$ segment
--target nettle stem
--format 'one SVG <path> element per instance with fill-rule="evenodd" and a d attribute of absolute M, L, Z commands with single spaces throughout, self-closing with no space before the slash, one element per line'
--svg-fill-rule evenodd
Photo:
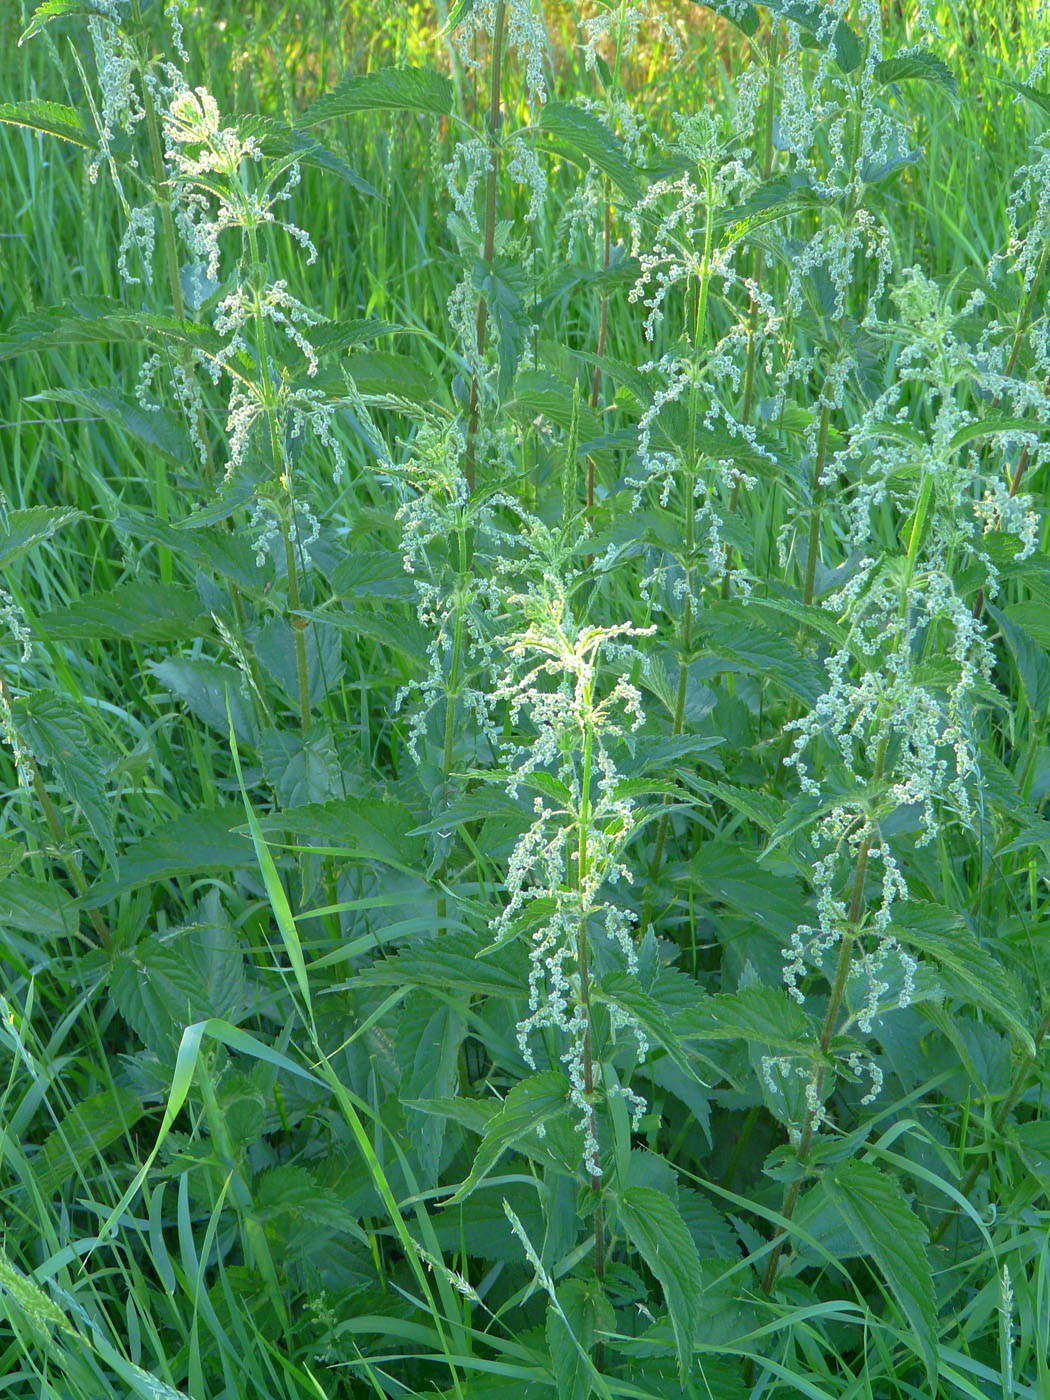
<path fill-rule="evenodd" d="M 849 974 L 853 950 L 857 942 L 863 905 L 864 887 L 874 833 L 870 829 L 859 845 L 845 929 L 842 934 L 837 961 L 819 1039 L 822 1058 L 827 1060 L 838 1020 Z M 825 1083 L 825 1063 L 817 1068 L 814 1083 L 816 1110 L 807 1107 L 799 1140 L 798 1161 L 804 1167 L 811 1150 Z M 777 1242 L 767 1261 L 761 1283 L 762 1291 L 768 1294 L 772 1290 L 787 1237 L 785 1233 Z M 792 1219 L 801 1192 L 802 1180 L 801 1175 L 786 1186 L 781 1213 L 788 1222 Z M 890 734 L 884 730 L 879 742 L 873 776 L 875 784 L 880 781 L 884 772 Z M 885 714 L 880 711 L 880 718 L 885 719 Z"/>
<path fill-rule="evenodd" d="M 671 734 L 675 738 L 683 733 L 688 686 L 689 660 L 693 642 L 695 560 L 695 522 L 697 390 L 695 375 L 690 387 L 688 436 L 683 477 L 684 513 L 684 546 L 686 589 L 680 635 L 680 663 Z M 698 360 L 704 339 L 714 233 L 714 208 L 711 172 L 706 168 L 706 211 L 704 245 L 698 279 L 696 311 L 693 334 L 694 352 Z M 663 798 L 663 810 L 658 824 L 650 873 L 650 890 L 654 886 L 662 865 L 670 818 L 670 795 Z M 647 927 L 652 915 L 652 893 L 643 907 L 642 927 Z"/>
<path fill-rule="evenodd" d="M 821 508 L 823 503 L 824 488 L 822 478 L 826 461 L 830 428 L 831 402 L 825 400 L 822 410 L 811 490 L 811 515 L 803 596 L 803 601 L 807 606 L 812 604 L 815 591 L 815 581 L 820 542 Z M 824 393 L 828 393 L 828 384 L 825 383 Z"/>
<path fill-rule="evenodd" d="M 507 5 L 507 0 L 498 0 L 493 27 L 490 75 L 490 106 L 487 123 L 488 147 L 488 166 L 486 174 L 483 262 L 491 274 L 494 258 L 495 242 L 499 136 L 501 121 L 502 54 Z M 485 352 L 488 309 L 486 296 L 482 293 L 479 298 L 476 322 L 476 344 L 478 364 L 473 372 L 470 395 L 465 467 L 468 490 L 473 493 L 475 485 L 476 440 L 480 413 L 480 393 L 479 370 Z"/>
<path fill-rule="evenodd" d="M 148 137 L 152 178 L 160 210 L 162 242 L 167 279 L 174 317 L 180 321 L 185 320 L 185 305 L 181 282 L 176 229 L 172 212 L 172 198 L 160 136 L 160 126 L 151 88 L 146 76 L 148 60 L 143 46 L 139 55 L 142 78 L 142 94 Z M 202 412 L 197 410 L 198 438 L 204 444 L 206 479 L 209 486 L 214 479 L 214 462 L 210 442 Z M 166 518 L 166 495 L 159 456 L 156 483 L 159 510 L 162 518 Z M 187 378 L 192 370 L 192 356 L 188 347 L 184 345 L 179 350 Z M 132 18 L 141 35 L 142 19 L 140 0 L 132 0 Z M 167 565 L 170 573 L 170 554 Z"/>
<path fill-rule="evenodd" d="M 597 1157 L 598 1125 L 595 1097 L 592 1008 L 590 999 L 587 912 L 589 898 L 587 889 L 590 877 L 589 837 L 591 821 L 591 786 L 593 774 L 594 736 L 592 724 L 588 721 L 585 726 L 577 848 L 577 892 L 580 908 L 580 916 L 577 930 L 577 966 L 580 984 L 580 999 L 585 1017 L 583 1049 L 584 1092 L 589 1106 L 590 1120 L 591 1150 Z M 601 1173 L 591 1171 L 591 1186 L 595 1196 L 594 1225 L 594 1271 L 596 1279 L 603 1281 L 605 1273 L 605 1231 Z M 584 700 L 585 712 L 590 713 L 593 681 L 586 688 Z M 595 1348 L 595 1366 L 601 1367 L 602 1353 L 600 1343 Z"/>
<path fill-rule="evenodd" d="M 280 522 L 285 557 L 289 611 L 295 652 L 297 684 L 301 728 L 305 729 L 309 726 L 311 713 L 305 631 L 308 625 L 307 620 L 299 616 L 301 601 L 298 572 L 299 563 L 293 541 L 295 526 L 295 502 L 291 476 L 291 466 L 279 437 L 276 413 L 276 394 L 269 360 L 265 317 L 258 282 L 261 265 L 257 229 L 249 220 L 246 229 L 252 266 L 250 272 L 256 345 L 273 469 L 286 493 L 291 518 Z"/>

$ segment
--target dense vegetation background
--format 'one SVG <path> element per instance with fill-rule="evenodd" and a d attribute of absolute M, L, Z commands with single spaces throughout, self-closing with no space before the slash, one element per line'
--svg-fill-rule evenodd
<path fill-rule="evenodd" d="M 1050 365 L 1045 299 L 1050 203 L 1050 14 L 1012 3 L 657 6 L 488 1 L 446 11 L 408 4 L 11 0 L 0 13 L 0 987 L 0 1394 L 15 1397 L 674 1397 L 881 1400 L 1050 1396 L 1050 1111 L 1046 1104 L 1050 563 L 1046 517 Z"/>

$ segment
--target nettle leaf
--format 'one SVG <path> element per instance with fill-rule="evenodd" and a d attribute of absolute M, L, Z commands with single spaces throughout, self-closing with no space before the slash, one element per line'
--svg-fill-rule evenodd
<path fill-rule="evenodd" d="M 818 663 L 800 652 L 795 637 L 788 632 L 788 619 L 775 618 L 775 627 L 746 619 L 743 607 L 725 607 L 717 604 L 698 615 L 698 625 L 703 630 L 709 654 L 706 660 L 720 661 L 777 681 L 791 693 L 811 707 L 824 690 L 826 680 Z"/>
<path fill-rule="evenodd" d="M 74 108 L 50 101 L 32 100 L 19 103 L 0 103 L 0 123 L 6 123 L 47 134 L 87 149 L 94 150 L 98 145 L 97 132 L 85 120 L 84 116 Z"/>
<path fill-rule="evenodd" d="M 255 565 L 253 547 L 245 533 L 206 528 L 181 530 L 154 518 L 144 516 L 120 515 L 113 520 L 114 528 L 121 534 L 171 549 L 187 562 L 207 572 L 212 572 L 248 591 L 257 590 L 265 576 Z M 181 633 L 183 637 L 196 635 L 192 633 Z"/>
<path fill-rule="evenodd" d="M 231 717 L 238 740 L 252 742 L 255 736 L 255 721 L 243 691 L 243 679 L 236 668 L 208 660 L 182 657 L 172 657 L 162 662 L 147 662 L 146 667 L 161 685 L 178 697 L 195 717 L 220 733 L 228 736 Z"/>
<path fill-rule="evenodd" d="M 109 990 L 115 1006 L 147 1048 L 166 1060 L 177 1048 L 185 1026 L 217 1016 L 236 1025 L 243 1017 L 248 996 L 243 954 L 231 929 L 210 924 L 189 928 L 164 941 L 151 937 L 114 956 L 109 978 Z"/>
<path fill-rule="evenodd" d="M 800 26 L 803 43 L 812 47 L 831 48 L 840 68 L 845 72 L 853 72 L 863 61 L 866 52 L 863 41 L 843 20 L 835 20 L 830 8 L 816 0 L 762 0 L 772 12 Z"/>
<path fill-rule="evenodd" d="M 657 1000 L 645 992 L 637 978 L 625 973 L 613 973 L 605 976 L 591 994 L 596 1002 L 604 1002 L 626 1012 L 642 1029 L 650 1041 L 662 1047 L 680 1067 L 692 1074 L 689 1056 L 676 1031 L 674 1023 Z"/>
<path fill-rule="evenodd" d="M 122 853 L 119 872 L 98 884 L 84 903 L 87 908 L 100 907 L 121 892 L 184 874 L 199 876 L 218 870 L 228 875 L 234 870 L 256 866 L 254 848 L 250 839 L 232 829 L 244 820 L 243 808 L 238 806 L 225 809 L 205 810 L 181 815 L 163 824 L 148 836 Z"/>
<path fill-rule="evenodd" d="M 853 1160 L 842 1163 L 824 1177 L 823 1186 L 859 1244 L 870 1255 L 885 1278 L 911 1328 L 924 1361 L 932 1393 L 937 1393 L 938 1357 L 937 1314 L 930 1263 L 926 1250 L 927 1233 L 923 1224 L 907 1204 L 896 1181 L 867 1162 Z"/>
<path fill-rule="evenodd" d="M 137 1096 L 130 1090 L 115 1085 L 86 1099 L 69 1111 L 46 1139 L 33 1166 L 33 1180 L 42 1194 L 51 1194 L 79 1172 L 94 1180 L 98 1169 L 95 1158 L 129 1131 L 142 1115 L 144 1109 Z"/>
<path fill-rule="evenodd" d="M 315 167 L 336 175 L 361 193 L 371 197 L 379 197 L 379 192 L 344 160 L 314 138 L 274 117 L 253 114 L 236 120 L 237 129 L 242 138 L 255 138 L 265 158 L 278 159 L 290 158 L 299 163 Z"/>
<path fill-rule="evenodd" d="M 910 901 L 900 909 L 890 930 L 902 945 L 933 959 L 938 964 L 940 980 L 948 994 L 977 1007 L 1016 1038 L 1029 1055 L 1036 1055 L 1036 1049 L 1017 986 L 1008 972 L 976 939 L 961 916 L 946 908 Z"/>
<path fill-rule="evenodd" d="M 451 1206 L 459 1203 L 473 1191 L 506 1150 L 553 1118 L 566 1111 L 570 1087 L 565 1075 L 558 1071 L 549 1071 L 526 1078 L 511 1089 L 498 1112 L 488 1123 L 469 1175 L 457 1191 L 445 1204 Z"/>
<path fill-rule="evenodd" d="M 593 1379 L 595 1370 L 591 1357 L 601 1334 L 611 1332 L 615 1324 L 614 1310 L 606 1297 L 600 1280 L 593 1278 L 587 1280 L 569 1279 L 557 1288 L 557 1305 L 553 1301 L 547 1306 L 546 1335 L 559 1400 L 588 1400 L 594 1391 Z"/>
<path fill-rule="evenodd" d="M 53 20 L 71 16 L 90 15 L 102 15 L 112 19 L 111 11 L 99 0 L 44 0 L 35 10 L 26 29 L 18 41 L 20 46 L 40 32 Z"/>
<path fill-rule="evenodd" d="M 264 836 L 271 837 L 287 833 L 317 842 L 326 853 L 376 862 L 415 875 L 422 870 L 425 859 L 425 842 L 413 833 L 415 823 L 413 809 L 388 793 L 377 791 L 357 797 L 303 805 L 260 818 L 259 824 Z"/>
<path fill-rule="evenodd" d="M 60 528 L 83 519 L 83 512 L 73 507 L 49 507 L 37 506 L 26 509 L 7 510 L 0 518 L 0 564 L 6 570 L 19 558 L 40 543 L 51 538 Z"/>
<path fill-rule="evenodd" d="M 678 1355 L 679 1371 L 683 1381 L 691 1366 L 696 1319 L 700 1309 L 703 1289 L 699 1258 L 692 1236 L 674 1204 L 662 1191 L 636 1185 L 622 1192 L 615 1203 L 627 1238 L 660 1284 L 668 1307 Z"/>
<path fill-rule="evenodd" d="M 955 76 L 944 61 L 931 53 L 919 50 L 885 59 L 875 66 L 875 76 L 883 86 L 904 81 L 923 81 L 938 87 L 948 94 L 957 112 L 959 107 L 958 88 Z"/>
<path fill-rule="evenodd" d="M 695 1007 L 679 1010 L 674 1020 L 675 1029 L 683 1039 L 718 1040 L 739 1039 L 811 1059 L 821 1058 L 816 1026 L 803 1008 L 790 997 L 786 990 L 754 983 L 733 993 L 721 993 L 707 996 L 699 995 Z"/>
<path fill-rule="evenodd" d="M 993 76 L 993 80 L 1021 94 L 1045 115 L 1050 117 L 1050 93 L 1038 89 L 1031 85 L 999 77 Z"/>
<path fill-rule="evenodd" d="M 340 762 L 330 730 L 324 722 L 315 722 L 305 730 L 288 730 L 270 729 L 259 738 L 258 751 L 265 779 L 273 787 L 282 808 L 324 802 L 334 795 L 338 787 L 340 772 Z"/>
<path fill-rule="evenodd" d="M 30 934 L 40 940 L 68 935 L 76 930 L 79 923 L 74 900 L 55 880 L 39 881 L 17 872 L 4 872 L 0 881 L 0 924 Z"/>
<path fill-rule="evenodd" d="M 1029 707 L 1036 719 L 1043 716 L 1050 702 L 1050 660 L 1025 627 L 991 603 L 986 601 L 985 609 L 996 621 L 1014 660 Z"/>
<path fill-rule="evenodd" d="M 180 420 L 168 410 L 147 411 L 134 399 L 113 389 L 90 390 L 67 388 L 45 390 L 31 396 L 29 402 L 54 402 L 68 404 L 113 426 L 118 426 L 136 440 L 161 453 L 178 466 L 189 467 L 194 460 L 194 452 Z"/>
<path fill-rule="evenodd" d="M 757 32 L 761 22 L 760 14 L 757 8 L 747 0 L 695 0 L 701 6 L 730 21 L 750 38 Z"/>
<path fill-rule="evenodd" d="M 479 956 L 483 941 L 477 934 L 449 933 L 415 946 L 403 949 L 391 957 L 378 961 L 358 975 L 362 982 L 372 985 L 414 986 L 462 996 L 485 995 L 509 999 L 526 998 L 528 993 L 528 957 L 517 943 L 507 942 L 486 956 Z"/>
<path fill-rule="evenodd" d="M 422 992 L 410 994 L 398 1010 L 394 1052 L 401 1068 L 400 1098 L 402 1102 L 423 1098 L 432 1099 L 450 1095 L 456 1087 L 458 1053 L 466 1032 L 465 1022 L 455 1009 Z M 442 1115 L 407 1109 L 409 1136 L 421 1164 L 424 1180 L 436 1182 L 447 1121 Z"/>
<path fill-rule="evenodd" d="M 65 796 L 77 804 L 96 839 L 111 860 L 116 859 L 113 832 L 114 806 L 107 794 L 106 776 L 110 767 L 109 755 L 104 755 L 76 704 L 68 698 L 51 691 L 35 691 L 11 704 L 16 729 L 31 753 L 50 770 Z"/>
<path fill-rule="evenodd" d="M 135 579 L 109 592 L 87 595 L 68 607 L 53 610 L 37 620 L 41 636 L 53 641 L 134 640 L 147 644 L 183 640 L 199 635 L 206 616 L 197 590 Z"/>
<path fill-rule="evenodd" d="M 343 80 L 330 92 L 317 99 L 297 121 L 297 128 L 310 128 L 332 118 L 367 112 L 399 110 L 419 112 L 439 116 L 451 115 L 454 103 L 454 88 L 449 78 L 434 69 L 410 67 L 399 68 L 389 67 L 365 74 L 351 75 Z"/>
<path fill-rule="evenodd" d="M 553 138 L 555 143 L 566 155 L 582 164 L 591 164 L 611 179 L 630 200 L 639 198 L 638 181 L 633 167 L 625 154 L 622 143 L 595 114 L 564 101 L 550 101 L 544 106 L 537 127 Z"/>
<path fill-rule="evenodd" d="M 473 278 L 476 289 L 485 298 L 490 316 L 498 333 L 497 354 L 498 367 L 497 392 L 501 399 L 509 395 L 521 356 L 530 319 L 523 302 L 525 281 L 521 268 L 507 259 L 497 258 L 490 268 L 481 258 L 475 261 Z"/>

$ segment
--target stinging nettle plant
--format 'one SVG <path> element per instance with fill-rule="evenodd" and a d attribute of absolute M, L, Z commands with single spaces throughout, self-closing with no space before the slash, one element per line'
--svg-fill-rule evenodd
<path fill-rule="evenodd" d="M 62 1394 L 318 1394 L 442 1395 L 675 1396 L 1039 1393 L 1044 1149 L 1040 1052 L 1050 1021 L 1040 975 L 1046 880 L 1047 466 L 1045 54 L 1032 50 L 1011 87 L 1035 136 L 977 245 L 909 234 L 951 123 L 970 119 L 949 64 L 948 12 L 884 16 L 875 3 L 721 3 L 677 13 L 619 0 L 569 12 L 531 0 L 462 0 L 417 55 L 408 14 L 392 23 L 397 64 L 351 72 L 300 105 L 278 50 L 284 118 L 239 114 L 244 96 L 203 63 L 201 16 L 175 2 L 48 0 L 23 25 L 71 87 L 77 106 L 33 99 L 0 107 L 3 123 L 63 139 L 79 156 L 122 292 L 27 314 L 0 332 L 0 363 L 30 353 L 35 397 L 89 412 L 91 452 L 127 473 L 84 472 L 77 508 L 3 507 L 0 714 L 13 783 L 3 810 L 5 1126 L 15 1207 L 0 1274 L 17 1364 Z M 68 537 L 90 540 L 98 578 L 53 571 Z"/>

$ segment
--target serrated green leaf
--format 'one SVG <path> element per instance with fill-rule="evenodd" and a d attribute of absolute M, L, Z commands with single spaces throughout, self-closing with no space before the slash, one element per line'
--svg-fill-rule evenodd
<path fill-rule="evenodd" d="M 821 1059 L 816 1027 L 806 1012 L 784 990 L 755 983 L 736 992 L 699 996 L 693 1009 L 679 1011 L 674 1019 L 675 1030 L 683 1039 L 718 1040 L 742 1039 L 749 1044 L 757 1044 L 811 1059 Z"/>
<path fill-rule="evenodd" d="M 585 1281 L 571 1278 L 557 1287 L 557 1305 L 552 1300 L 547 1309 L 546 1332 L 557 1393 L 559 1400 L 588 1400 L 594 1391 L 594 1366 L 591 1358 L 602 1333 L 611 1332 L 615 1324 L 615 1314 L 598 1279 Z"/>
<path fill-rule="evenodd" d="M 92 1160 L 129 1131 L 143 1114 L 143 1106 L 132 1090 L 114 1086 L 84 1100 L 66 1114 L 44 1142 L 34 1168 L 34 1180 L 41 1193 L 46 1195 L 58 1189 L 80 1170 L 92 1180 L 98 1165 Z"/>
<path fill-rule="evenodd" d="M 6 570 L 19 558 L 38 544 L 49 539 L 60 529 L 83 518 L 83 513 L 76 508 L 35 506 L 25 509 L 8 510 L 0 527 L 0 565 Z"/>
<path fill-rule="evenodd" d="M 19 39 L 19 46 L 40 32 L 53 20 L 71 16 L 92 15 L 102 15 L 112 18 L 110 12 L 96 0 L 44 0 L 34 11 L 29 24 Z"/>
<path fill-rule="evenodd" d="M 487 1126 L 469 1175 L 453 1196 L 445 1204 L 449 1206 L 458 1204 L 470 1194 L 506 1151 L 518 1141 L 566 1110 L 570 1086 L 565 1076 L 559 1071 L 550 1071 L 531 1076 L 515 1085 L 507 1095 L 498 1114 L 493 1117 Z"/>
<path fill-rule="evenodd" d="M 265 778 L 273 787 L 281 808 L 326 802 L 337 792 L 341 765 L 327 723 L 315 722 L 305 730 L 268 729 L 259 739 L 258 750 Z"/>
<path fill-rule="evenodd" d="M 875 67 L 875 76 L 882 85 L 905 81 L 925 81 L 947 93 L 957 112 L 959 107 L 957 82 L 955 76 L 944 61 L 930 52 L 918 50 L 881 60 Z"/>
<path fill-rule="evenodd" d="M 464 1019 L 454 1008 L 423 993 L 417 992 L 409 996 L 398 1010 L 395 1043 L 395 1053 L 401 1069 L 400 1097 L 404 1101 L 441 1098 L 451 1094 L 457 1082 L 458 1054 L 466 1032 Z M 441 1116 L 407 1109 L 410 1137 L 422 1167 L 424 1180 L 436 1181 L 447 1120 Z"/>
<path fill-rule="evenodd" d="M 988 1016 L 1014 1036 L 1030 1056 L 1036 1055 L 1036 1049 L 1015 984 L 1008 973 L 986 948 L 979 944 L 961 916 L 946 908 L 910 901 L 899 909 L 890 930 L 902 945 L 932 959 L 938 964 L 941 980 L 947 993 L 982 1009 Z"/>
<path fill-rule="evenodd" d="M 351 855 L 360 860 L 375 861 L 414 875 L 423 868 L 425 843 L 411 833 L 414 825 L 413 814 L 408 806 L 387 793 L 377 792 L 364 797 L 333 800 L 322 804 L 312 803 L 261 818 L 259 824 L 264 836 L 271 837 L 286 833 L 317 841 L 327 852 Z"/>
<path fill-rule="evenodd" d="M 159 826 L 151 834 L 122 853 L 119 872 L 98 884 L 84 902 L 85 907 L 94 908 L 104 904 L 121 892 L 183 874 L 199 876 L 218 870 L 228 875 L 231 871 L 254 865 L 253 846 L 248 838 L 231 829 L 244 819 L 240 808 L 219 809 L 183 814 Z"/>
<path fill-rule="evenodd" d="M 635 172 L 624 151 L 622 143 L 595 114 L 564 101 L 549 101 L 543 108 L 537 127 L 553 138 L 557 145 L 584 164 L 591 164 L 611 179 L 630 200 L 638 199 L 639 190 Z"/>
<path fill-rule="evenodd" d="M 82 114 L 74 108 L 49 101 L 36 100 L 17 103 L 0 103 L 0 123 L 5 123 L 47 134 L 92 151 L 97 148 L 98 142 L 94 129 L 88 126 Z"/>
<path fill-rule="evenodd" d="M 330 92 L 317 99 L 297 121 L 297 128 L 310 128 L 332 118 L 367 112 L 399 110 L 420 112 L 440 116 L 452 115 L 454 92 L 451 80 L 436 70 L 410 67 L 400 68 L 391 67 L 347 77 Z"/>
<path fill-rule="evenodd" d="M 35 880 L 16 871 L 3 874 L 0 880 L 0 924 L 30 934 L 41 940 L 70 935 L 76 930 L 79 923 L 74 900 L 56 880 Z"/>
<path fill-rule="evenodd" d="M 44 391 L 31 396 L 29 402 L 41 401 L 68 404 L 123 430 L 136 440 L 161 453 L 178 466 L 187 467 L 194 461 L 194 453 L 181 421 L 174 414 L 162 409 L 147 411 L 133 398 L 112 389 L 89 390 L 85 389 L 59 388 Z"/>
<path fill-rule="evenodd" d="M 1027 703 L 1035 719 L 1041 719 L 1050 704 L 1050 659 L 1022 625 L 986 599 L 985 610 L 996 620 L 1016 665 Z"/>
<path fill-rule="evenodd" d="M 108 755 L 104 755 L 76 704 L 66 696 L 50 691 L 35 691 L 11 705 L 16 730 L 34 757 L 52 772 L 64 795 L 77 804 L 96 839 L 111 860 L 115 859 L 113 827 L 115 813 L 112 802 L 107 795 L 105 776 L 109 770 Z"/>
<path fill-rule="evenodd" d="M 660 1283 L 667 1304 L 675 1339 L 680 1374 L 684 1380 L 692 1364 L 694 1332 L 702 1296 L 702 1277 L 696 1247 L 685 1223 L 670 1199 L 660 1191 L 644 1187 L 630 1187 L 618 1197 L 617 1210 L 627 1238 Z"/>
<path fill-rule="evenodd" d="M 824 1177 L 824 1188 L 860 1245 L 873 1259 L 886 1280 L 912 1330 L 927 1371 L 932 1394 L 937 1392 L 938 1360 L 937 1314 L 930 1263 L 926 1250 L 927 1231 L 905 1201 L 895 1180 L 866 1162 L 855 1160 L 841 1163 Z"/>
<path fill-rule="evenodd" d="M 196 590 L 146 581 L 134 580 L 106 593 L 86 595 L 70 606 L 47 613 L 38 619 L 38 628 L 41 635 L 52 641 L 123 640 L 153 643 L 187 640 L 198 635 L 206 615 Z"/>
<path fill-rule="evenodd" d="M 480 956 L 483 940 L 474 933 L 447 933 L 442 936 L 399 951 L 393 956 L 377 962 L 359 974 L 360 981 L 372 985 L 413 986 L 468 996 L 472 994 L 494 996 L 506 999 L 525 998 L 528 991 L 528 960 L 521 948 L 509 942 L 487 956 Z"/>
<path fill-rule="evenodd" d="M 220 733 L 228 734 L 230 721 L 227 716 L 227 696 L 237 738 L 251 742 L 255 736 L 255 721 L 243 693 L 244 683 L 240 673 L 236 668 L 208 660 L 183 657 L 171 657 L 161 662 L 146 662 L 147 669 L 163 687 L 177 696 L 194 716 Z"/>
<path fill-rule="evenodd" d="M 336 175 L 361 193 L 371 197 L 379 197 L 379 192 L 344 160 L 316 139 L 276 118 L 254 114 L 237 120 L 237 129 L 242 138 L 252 138 L 257 142 L 264 156 L 273 159 L 292 159 L 296 162 L 323 170 Z"/>

